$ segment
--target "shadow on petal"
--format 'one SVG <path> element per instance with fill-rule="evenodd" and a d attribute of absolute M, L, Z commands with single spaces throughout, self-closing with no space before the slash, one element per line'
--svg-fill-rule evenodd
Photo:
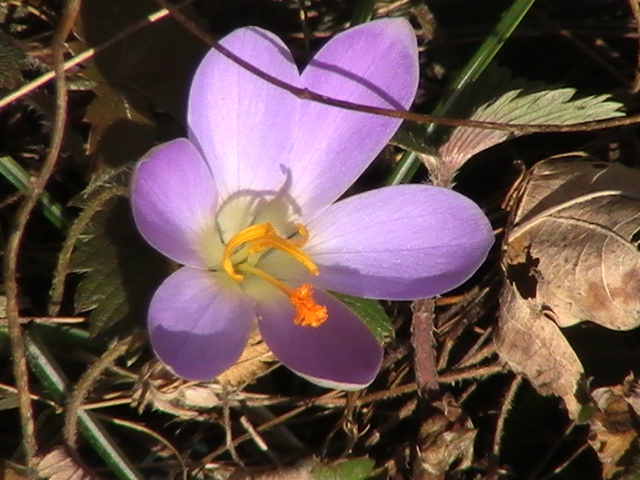
<path fill-rule="evenodd" d="M 245 342 L 239 342 L 235 332 L 220 331 L 208 334 L 201 334 L 188 331 L 178 331 L 170 330 L 161 325 L 148 332 L 155 352 L 159 359 L 179 376 L 192 380 L 208 380 L 214 378 L 232 366 L 240 356 Z"/>
<path fill-rule="evenodd" d="M 227 275 L 217 275 L 210 272 L 183 267 L 166 279 L 154 294 L 149 308 L 148 325 L 151 343 L 155 352 L 162 362 L 171 368 L 179 375 L 192 380 L 206 380 L 215 377 L 235 363 L 245 346 L 253 323 L 255 309 L 253 300 L 245 295 Z"/>

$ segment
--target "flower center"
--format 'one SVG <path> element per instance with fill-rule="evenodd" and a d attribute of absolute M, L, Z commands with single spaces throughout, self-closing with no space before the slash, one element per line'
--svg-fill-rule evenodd
<path fill-rule="evenodd" d="M 301 326 L 319 327 L 328 318 L 327 307 L 314 303 L 312 285 L 304 284 L 297 288 L 293 289 L 258 267 L 245 261 L 250 253 L 261 253 L 269 249 L 276 249 L 292 257 L 308 269 L 311 274 L 318 275 L 319 269 L 307 254 L 300 249 L 308 239 L 308 233 L 305 227 L 301 224 L 296 225 L 299 237 L 290 239 L 281 238 L 270 223 L 261 223 L 246 228 L 233 236 L 226 245 L 223 254 L 222 267 L 231 278 L 238 282 L 243 281 L 244 277 L 240 272 L 253 274 L 279 289 L 287 295 L 296 312 L 294 323 Z M 244 259 L 234 264 L 233 257 Z"/>

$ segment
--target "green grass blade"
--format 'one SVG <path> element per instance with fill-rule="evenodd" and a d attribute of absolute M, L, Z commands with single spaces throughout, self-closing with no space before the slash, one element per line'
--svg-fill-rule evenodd
<path fill-rule="evenodd" d="M 30 186 L 30 174 L 25 170 L 12 158 L 8 156 L 4 156 L 0 158 L 0 176 L 4 177 L 19 191 L 26 194 Z M 65 208 L 52 197 L 46 190 L 41 197 L 40 201 L 45 217 L 56 227 L 60 229 L 65 229 L 71 224 L 68 216 L 65 212 Z"/>
<path fill-rule="evenodd" d="M 121 480 L 143 480 L 143 476 L 138 472 L 115 442 L 111 438 L 92 412 L 80 410 L 78 417 L 79 426 L 82 433 L 97 452 Z M 52 394 L 59 403 L 63 403 L 69 395 L 68 380 L 42 340 L 36 329 L 32 327 L 25 335 L 25 340 L 29 362 L 32 369 L 36 375 Z"/>
<path fill-rule="evenodd" d="M 374 9 L 376 1 L 374 0 L 358 0 L 354 8 L 353 14 L 351 16 L 351 25 L 353 26 L 368 22 L 372 19 Z"/>

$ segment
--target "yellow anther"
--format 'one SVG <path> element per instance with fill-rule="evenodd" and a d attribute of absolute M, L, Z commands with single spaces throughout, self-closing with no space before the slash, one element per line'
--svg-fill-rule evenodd
<path fill-rule="evenodd" d="M 290 256 L 302 264 L 314 275 L 319 275 L 319 269 L 307 254 L 302 251 L 301 247 L 305 244 L 309 237 L 307 229 L 301 224 L 296 225 L 298 235 L 291 239 L 286 239 L 279 236 L 271 224 L 264 223 L 250 226 L 232 237 L 227 243 L 224 250 L 222 264 L 224 270 L 235 280 L 239 282 L 243 280 L 244 276 L 236 270 L 255 275 L 285 293 L 295 310 L 294 324 L 306 327 L 318 327 L 326 321 L 328 315 L 326 306 L 315 304 L 312 286 L 308 284 L 303 284 L 295 290 L 256 266 L 244 261 L 235 265 L 231 258 L 241 246 L 244 252 L 259 253 L 268 249 L 276 249 Z"/>
<path fill-rule="evenodd" d="M 290 240 L 294 245 L 298 247 L 302 247 L 307 241 L 309 237 L 308 231 L 306 227 L 301 223 L 297 223 L 296 225 L 297 231 L 299 235 L 299 238 L 295 238 Z"/>
<path fill-rule="evenodd" d="M 223 268 L 235 281 L 243 281 L 243 276 L 235 272 L 234 266 L 231 260 L 231 258 L 236 248 L 245 243 L 254 241 L 267 235 L 269 228 L 273 229 L 270 224 L 259 224 L 248 227 L 232 237 L 226 245 L 223 254 L 223 259 L 222 264 Z"/>
<path fill-rule="evenodd" d="M 223 259 L 222 264 L 223 268 L 235 281 L 243 281 L 243 276 L 236 272 L 231 257 L 237 248 L 244 244 L 248 244 L 248 248 L 251 252 L 258 253 L 271 248 L 279 250 L 295 259 L 307 268 L 313 275 L 319 275 L 319 269 L 307 254 L 302 251 L 301 248 L 308 238 L 308 230 L 301 224 L 296 224 L 300 238 L 296 238 L 292 240 L 281 238 L 270 223 L 263 223 L 248 227 L 232 237 L 226 245 L 223 254 Z"/>

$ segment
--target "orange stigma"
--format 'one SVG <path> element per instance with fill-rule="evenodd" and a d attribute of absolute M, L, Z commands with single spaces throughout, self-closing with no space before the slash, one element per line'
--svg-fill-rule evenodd
<path fill-rule="evenodd" d="M 297 289 L 293 291 L 289 298 L 296 311 L 296 316 L 293 324 L 302 326 L 317 327 L 323 324 L 328 317 L 328 314 L 326 306 L 316 304 L 312 296 L 313 290 L 311 285 L 307 284 L 303 284 Z"/>

